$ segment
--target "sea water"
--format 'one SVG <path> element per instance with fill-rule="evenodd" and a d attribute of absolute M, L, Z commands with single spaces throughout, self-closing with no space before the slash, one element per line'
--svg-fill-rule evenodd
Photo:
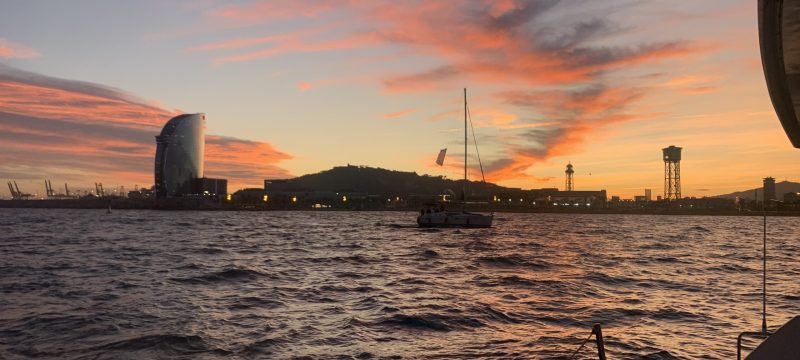
<path fill-rule="evenodd" d="M 0 358 L 144 359 L 149 358 L 207 359 L 385 359 L 568 359 L 597 323 L 602 325 L 609 359 L 682 358 L 729 359 L 735 357 L 737 334 L 761 329 L 762 217 L 735 217 L 556 214 L 497 214 L 492 229 L 418 229 L 412 212 L 193 212 L 26 209 L 0 209 Z M 800 218 L 772 217 L 768 218 L 768 322 L 773 329 L 800 312 Z M 577 358 L 596 359 L 595 345 L 589 342 Z"/>

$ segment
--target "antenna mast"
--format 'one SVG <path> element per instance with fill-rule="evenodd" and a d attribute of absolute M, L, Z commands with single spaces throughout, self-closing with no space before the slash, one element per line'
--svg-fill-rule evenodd
<path fill-rule="evenodd" d="M 464 181 L 462 191 L 462 201 L 466 203 L 467 172 L 467 143 L 468 145 L 467 136 L 467 90 L 468 89 L 464 88 L 464 150 Z"/>
<path fill-rule="evenodd" d="M 767 257 L 767 216 L 766 211 L 764 206 L 762 206 L 763 216 L 763 267 L 762 290 L 762 331 L 765 335 L 767 333 L 766 304 L 766 295 Z"/>

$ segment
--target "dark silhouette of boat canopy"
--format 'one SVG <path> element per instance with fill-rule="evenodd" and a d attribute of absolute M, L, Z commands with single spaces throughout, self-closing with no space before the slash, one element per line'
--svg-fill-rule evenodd
<path fill-rule="evenodd" d="M 783 128 L 794 147 L 800 148 L 800 1 L 794 0 L 760 0 L 758 4 L 759 22 L 759 36 L 763 69 L 768 89 L 773 106 Z"/>

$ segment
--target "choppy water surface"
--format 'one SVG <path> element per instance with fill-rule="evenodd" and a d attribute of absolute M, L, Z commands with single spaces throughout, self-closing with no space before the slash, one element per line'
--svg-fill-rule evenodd
<path fill-rule="evenodd" d="M 493 230 L 425 230 L 414 228 L 414 213 L 380 212 L 181 212 L 73 210 L 2 209 L 0 221 L 0 358 L 198 358 L 322 358 L 460 358 L 465 359 L 568 358 L 596 322 L 603 324 L 609 359 L 637 358 L 664 351 L 678 358 L 734 358 L 737 333 L 760 327 L 760 278 L 761 218 L 542 214 L 498 214 Z M 769 218 L 769 320 L 774 327 L 800 312 L 800 218 Z M 592 344 L 581 353 L 583 359 L 597 358 Z"/>

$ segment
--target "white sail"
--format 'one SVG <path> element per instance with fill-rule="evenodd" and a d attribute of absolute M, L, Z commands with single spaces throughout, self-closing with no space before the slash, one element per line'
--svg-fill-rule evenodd
<path fill-rule="evenodd" d="M 439 166 L 442 166 L 444 161 L 447 149 L 447 148 L 441 150 L 440 151 L 437 157 L 436 162 Z"/>

